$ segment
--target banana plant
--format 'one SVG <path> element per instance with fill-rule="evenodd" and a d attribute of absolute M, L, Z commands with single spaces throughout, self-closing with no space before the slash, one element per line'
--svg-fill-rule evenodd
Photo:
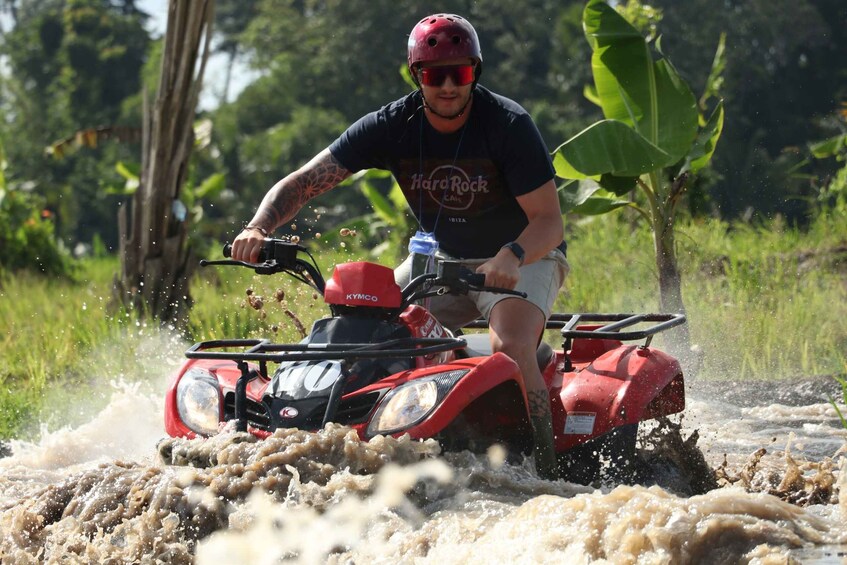
<path fill-rule="evenodd" d="M 602 108 L 604 117 L 558 147 L 554 152 L 553 160 L 558 177 L 571 180 L 560 188 L 563 210 L 586 214 L 601 214 L 625 206 L 633 206 L 649 221 L 653 231 L 659 283 L 660 305 L 663 311 L 684 312 L 680 274 L 675 254 L 674 233 L 675 210 L 689 178 L 709 163 L 721 133 L 724 120 L 723 104 L 719 101 L 707 121 L 701 118 L 697 98 L 662 51 L 659 38 L 653 47 L 644 36 L 614 9 L 602 0 L 590 0 L 583 11 L 583 24 L 586 38 L 593 52 L 591 61 L 594 85 L 586 90 L 588 97 Z M 644 193 L 647 204 L 643 209 L 623 197 L 634 189 Z M 689 338 L 687 332 L 680 334 L 681 346 L 688 347 Z M 723 67 L 717 56 L 713 69 Z"/>

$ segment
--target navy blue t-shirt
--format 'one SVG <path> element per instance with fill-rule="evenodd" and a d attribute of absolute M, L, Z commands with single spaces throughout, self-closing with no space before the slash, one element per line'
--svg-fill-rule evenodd
<path fill-rule="evenodd" d="M 481 258 L 494 256 L 504 244 L 516 239 L 529 222 L 515 197 L 531 192 L 553 178 L 555 174 L 546 145 L 528 113 L 517 103 L 476 85 L 469 117 L 464 127 L 454 133 L 444 134 L 434 129 L 424 117 L 421 93 L 415 92 L 359 119 L 331 144 L 329 150 L 342 166 L 352 172 L 372 168 L 389 170 L 398 182 L 412 210 L 424 230 L 434 233 L 441 249 L 458 258 Z"/>

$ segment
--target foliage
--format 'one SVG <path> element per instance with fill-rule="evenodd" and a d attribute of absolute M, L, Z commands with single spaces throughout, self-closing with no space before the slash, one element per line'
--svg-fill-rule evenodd
<path fill-rule="evenodd" d="M 658 180 L 659 171 L 677 165 L 670 178 L 676 178 L 688 171 L 695 173 L 708 164 L 722 130 L 723 120 L 723 106 L 718 104 L 704 128 L 698 131 L 698 112 L 690 89 L 667 58 L 662 56 L 654 62 L 643 35 L 601 0 L 592 0 L 586 5 L 585 14 L 586 37 L 593 50 L 592 64 L 595 86 L 593 93 L 606 118 L 592 125 L 557 148 L 553 161 L 560 177 L 579 180 L 592 179 L 596 190 L 603 188 L 621 197 L 638 185 L 647 193 L 652 209 L 671 196 Z M 594 194 L 584 186 L 579 189 L 586 199 Z M 642 182 L 637 182 L 640 175 L 646 175 Z"/>
<path fill-rule="evenodd" d="M 50 212 L 43 207 L 43 200 L 36 195 L 16 190 L 6 191 L 0 188 L 0 259 L 0 274 L 3 270 L 14 272 L 21 270 L 29 270 L 50 275 L 69 276 L 72 272 L 72 264 L 67 252 L 58 246 L 55 236 L 55 228 Z"/>
<path fill-rule="evenodd" d="M 847 430 L 847 420 L 833 397 L 829 395 L 829 402 L 834 408 L 838 416 L 843 427 Z M 842 392 L 842 399 L 845 406 L 847 406 L 847 378 L 840 377 L 836 375 L 834 377 L 838 382 L 841 386 Z"/>
<path fill-rule="evenodd" d="M 583 182 L 566 184 L 561 190 L 568 196 L 562 200 L 564 210 L 587 214 L 603 214 L 625 205 L 632 205 L 649 221 L 653 235 L 661 311 L 684 313 L 680 271 L 677 263 L 674 224 L 678 206 L 689 176 L 705 167 L 711 158 L 723 128 L 723 105 L 719 102 L 703 127 L 699 129 L 700 117 L 695 98 L 688 84 L 683 80 L 657 44 L 658 59 L 654 61 L 648 42 L 641 33 L 603 0 L 588 0 L 583 15 L 586 38 L 593 51 L 591 62 L 594 85 L 590 95 L 602 109 L 605 119 L 595 123 L 558 147 L 553 162 L 558 176 Z M 674 354 L 687 353 L 690 345 L 687 327 L 674 330 Z M 637 187 L 644 194 L 647 205 L 645 210 L 620 198 Z"/>
<path fill-rule="evenodd" d="M 194 282 L 190 293 L 198 299 L 185 334 L 178 334 L 171 328 L 141 321 L 122 308 L 115 309 L 111 299 L 112 279 L 118 264 L 114 256 L 104 259 L 83 259 L 76 280 L 39 277 L 24 272 L 12 277 L 0 277 L 0 317 L 7 328 L 0 336 L 0 438 L 21 437 L 28 431 L 37 433 L 40 424 L 54 428 L 66 425 L 84 409 L 99 401 L 107 402 L 102 390 L 117 379 L 151 383 L 157 395 L 162 395 L 165 379 L 179 363 L 188 344 L 195 341 L 237 336 L 296 341 L 299 337 L 294 317 L 307 327 L 326 312 L 302 284 L 278 278 L 260 277 L 244 269 L 204 269 Z M 364 255 L 360 248 L 353 252 L 348 247 L 340 252 L 328 248 L 318 252 L 318 262 L 329 274 L 337 262 L 361 259 Z M 267 298 L 265 307 L 255 311 L 246 301 L 246 289 Z M 282 302 L 272 299 L 282 288 L 285 298 Z M 51 397 L 52 393 L 61 395 L 61 402 Z M 71 412 L 66 409 L 69 404 L 76 407 Z"/>
<path fill-rule="evenodd" d="M 222 204 L 222 196 L 226 187 L 226 178 L 223 173 L 215 172 L 200 180 L 197 154 L 201 154 L 210 148 L 212 133 L 212 121 L 205 119 L 194 123 L 194 152 L 188 168 L 186 184 L 182 187 L 179 200 L 175 201 L 173 209 L 181 222 L 189 218 L 192 225 L 198 226 L 197 230 L 203 230 L 201 224 L 206 213 L 217 204 Z M 119 162 L 115 166 L 116 171 L 124 181 L 122 186 L 112 186 L 107 189 L 107 193 L 125 196 L 130 196 L 134 194 L 140 185 L 140 164 Z"/>
<path fill-rule="evenodd" d="M 351 176 L 343 182 L 341 186 L 356 185 L 371 205 L 373 212 L 343 223 L 348 227 L 352 225 L 363 232 L 366 238 L 366 245 L 371 247 L 370 255 L 375 258 L 391 252 L 395 261 L 404 258 L 408 240 L 414 231 L 415 224 L 404 195 L 396 180 L 392 180 L 387 191 L 381 190 L 379 184 L 392 176 L 389 172 L 376 169 L 370 169 Z"/>
<path fill-rule="evenodd" d="M 69 275 L 72 270 L 70 258 L 58 245 L 55 236 L 52 214 L 44 208 L 43 200 L 36 195 L 7 187 L 5 172 L 8 166 L 0 145 L 0 251 L 0 275 L 6 270 L 14 272 L 25 269 L 52 275 Z"/>
<path fill-rule="evenodd" d="M 817 188 L 817 202 L 819 206 L 842 212 L 847 212 L 847 132 L 847 110 L 847 102 L 845 102 L 837 116 L 837 124 L 842 133 L 821 141 L 810 144 L 809 151 L 812 157 L 819 160 L 828 160 L 832 157 L 841 166 L 832 176 L 825 180 L 822 185 L 818 185 L 816 176 L 812 177 L 813 183 Z"/>
<path fill-rule="evenodd" d="M 839 217 L 819 216 L 806 232 L 790 226 L 783 220 L 775 220 L 756 227 L 741 223 L 730 224 L 714 219 L 683 220 L 678 227 L 681 269 L 692 274 L 683 281 L 691 340 L 704 352 L 700 378 L 747 379 L 797 378 L 841 373 L 847 358 L 847 329 L 842 322 L 847 313 L 847 288 L 844 284 L 846 258 L 843 246 L 847 225 Z M 650 247 L 651 233 L 644 224 L 633 225 L 620 215 L 584 217 L 569 233 L 569 261 L 576 276 L 569 277 L 556 309 L 563 311 L 655 311 L 659 304 L 653 286 L 656 274 Z"/>
<path fill-rule="evenodd" d="M 107 0 L 27 0 L 20 3 L 14 28 L 3 37 L 2 52 L 9 69 L 3 81 L 3 108 L 6 118 L 0 129 L 6 140 L 14 139 L 16 143 L 7 145 L 11 165 L 8 173 L 10 182 L 29 185 L 33 191 L 45 199 L 46 207 L 53 213 L 58 234 L 67 241 L 90 241 L 97 232 L 113 247 L 117 232 L 103 229 L 114 224 L 115 199 L 102 197 L 102 181 L 114 175 L 113 163 L 129 155 L 129 148 L 110 144 L 81 152 L 58 162 L 43 152 L 45 147 L 80 130 L 105 126 L 138 126 L 123 120 L 124 101 L 137 93 L 140 87 L 139 70 L 146 56 L 149 39 L 144 27 L 144 16 L 129 5 L 118 5 Z"/>
<path fill-rule="evenodd" d="M 219 97 L 220 104 L 227 104 L 235 65 L 242 50 L 241 36 L 252 19 L 256 17 L 259 0 L 215 0 L 215 12 L 214 29 L 217 39 L 214 49 L 215 53 L 225 54 L 227 62 L 223 83 L 220 88 Z"/>
<path fill-rule="evenodd" d="M 847 19 L 847 4 L 841 0 L 728 0 L 716 7 L 712 0 L 627 2 L 614 4 L 647 38 L 662 36 L 662 50 L 673 55 L 676 72 L 701 95 L 697 102 L 705 124 L 709 107 L 720 97 L 734 122 L 723 134 L 710 166 L 689 182 L 687 206 L 694 216 L 771 217 L 779 212 L 793 221 L 806 221 L 824 183 L 796 176 L 806 142 L 839 134 L 828 110 L 847 95 L 847 37 L 838 26 Z M 198 179 L 225 173 L 229 190 L 238 197 L 206 215 L 220 227 L 203 226 L 204 234 L 218 234 L 249 217 L 268 186 L 328 145 L 350 122 L 411 90 L 395 71 L 404 63 L 407 34 L 418 18 L 436 8 L 421 0 L 398 3 L 387 0 L 216 0 L 215 46 L 222 55 L 250 64 L 258 78 L 231 101 L 221 95 L 221 106 L 205 115 L 214 122 L 213 152 L 196 162 Z M 8 3 L 1 49 L 6 63 L 0 73 L 0 105 L 5 117 L 0 129 L 10 155 L 9 183 L 26 186 L 46 199 L 60 237 L 70 245 L 100 237 L 110 250 L 116 247 L 115 209 L 121 198 L 104 191 L 124 181 L 114 170 L 116 162 L 138 162 L 139 144 L 98 143 L 58 162 L 47 157 L 43 148 L 85 130 L 116 127 L 139 128 L 142 101 L 140 71 L 144 64 L 148 94 L 156 90 L 161 42 L 152 40 L 144 29 L 145 17 L 131 0 L 16 0 Z M 599 108 L 582 95 L 592 70 L 584 63 L 592 52 L 583 38 L 581 0 L 532 0 L 516 3 L 489 0 L 445 0 L 436 9 L 467 15 L 479 31 L 485 63 L 482 84 L 516 100 L 531 112 L 550 148 L 582 131 L 601 117 Z M 366 213 L 368 203 L 357 190 L 338 190 L 321 196 L 321 208 L 345 207 L 347 217 Z M 822 179 L 835 172 L 827 163 L 817 163 L 811 173 Z M 206 87 L 219 90 L 222 77 L 209 77 Z"/>
<path fill-rule="evenodd" d="M 847 35 L 840 32 L 847 17 L 847 4 L 841 0 L 729 0 L 718 5 L 711 0 L 650 0 L 664 14 L 658 30 L 666 35 L 662 44 L 695 90 L 704 91 L 713 47 L 724 33 L 726 37 L 725 65 L 721 95 L 733 123 L 723 136 L 709 176 L 697 189 L 698 197 L 692 204 L 692 212 L 697 215 L 709 214 L 727 218 L 746 216 L 770 218 L 779 213 L 793 222 L 803 222 L 808 216 L 811 202 L 808 182 L 795 177 L 793 167 L 800 158 L 797 149 L 812 139 L 823 139 L 831 130 L 824 116 L 835 100 L 844 99 L 847 74 L 843 53 L 847 50 Z"/>

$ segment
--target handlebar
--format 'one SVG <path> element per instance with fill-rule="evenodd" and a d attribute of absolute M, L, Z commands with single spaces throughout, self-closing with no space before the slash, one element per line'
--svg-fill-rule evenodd
<path fill-rule="evenodd" d="M 240 266 L 252 269 L 258 274 L 273 274 L 285 272 L 314 288 L 323 294 L 325 286 L 325 281 L 316 262 L 306 248 L 301 245 L 282 239 L 266 238 L 260 247 L 258 262 L 254 263 L 229 259 L 217 261 L 201 260 L 199 265 L 203 267 L 216 265 L 231 266 Z M 232 244 L 224 244 L 222 252 L 224 257 L 230 258 L 232 254 Z M 301 251 L 310 257 L 311 263 L 298 256 Z"/>
<path fill-rule="evenodd" d="M 257 264 L 229 259 L 232 254 L 232 244 L 224 244 L 222 252 L 227 259 L 218 261 L 200 260 L 200 267 L 216 265 L 239 266 L 250 268 L 258 274 L 273 274 L 284 272 L 311 286 L 323 294 L 325 287 L 325 281 L 314 259 L 302 245 L 281 239 L 266 238 L 261 246 Z M 429 297 L 447 294 L 467 295 L 469 291 L 482 291 L 513 295 L 525 298 L 525 293 L 504 288 L 486 286 L 484 273 L 475 273 L 457 261 L 438 261 L 437 273 L 428 273 L 415 278 L 402 290 L 402 303 L 404 308 L 413 302 Z M 311 262 L 306 261 L 298 256 L 301 252 L 307 254 Z"/>
<path fill-rule="evenodd" d="M 403 307 L 416 301 L 429 297 L 441 295 L 448 293 L 459 295 L 466 295 L 470 291 L 481 291 L 512 295 L 526 298 L 526 293 L 505 288 L 485 286 L 485 273 L 476 273 L 463 266 L 457 261 L 440 260 L 437 265 L 437 273 L 429 273 L 416 277 L 402 290 L 403 302 Z"/>

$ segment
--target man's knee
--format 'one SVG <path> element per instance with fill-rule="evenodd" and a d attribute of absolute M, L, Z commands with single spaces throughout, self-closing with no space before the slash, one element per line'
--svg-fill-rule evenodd
<path fill-rule="evenodd" d="M 502 351 L 506 353 L 510 351 L 526 351 L 533 353 L 542 334 L 545 322 L 544 315 L 536 306 L 529 302 L 518 299 L 499 302 L 491 311 L 490 325 L 492 329 L 492 348 L 496 351 Z"/>
<path fill-rule="evenodd" d="M 537 339 L 531 336 L 507 333 L 501 334 L 491 333 L 491 343 L 493 351 L 503 353 L 516 360 L 523 359 L 534 359 L 537 343 Z"/>

